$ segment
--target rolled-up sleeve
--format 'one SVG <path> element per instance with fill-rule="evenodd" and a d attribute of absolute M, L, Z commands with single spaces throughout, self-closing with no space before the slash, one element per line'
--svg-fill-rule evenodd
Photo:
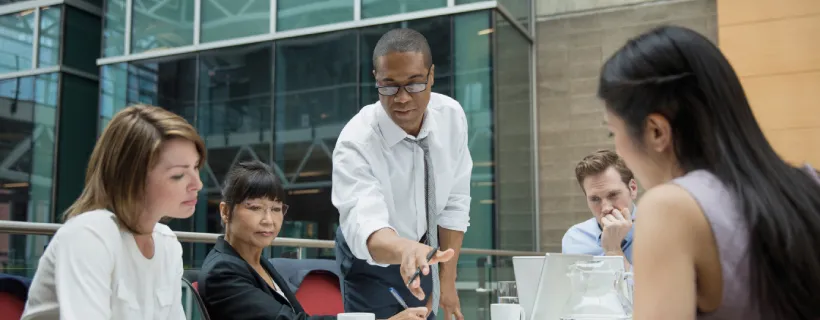
<path fill-rule="evenodd" d="M 469 216 L 471 200 L 470 191 L 473 164 L 470 152 L 468 146 L 468 138 L 466 118 L 463 118 L 463 129 L 461 143 L 458 147 L 461 149 L 455 168 L 454 184 L 449 196 L 445 207 L 440 214 L 438 221 L 438 225 L 443 228 L 451 230 L 465 232 L 470 224 L 470 216 Z"/>
<path fill-rule="evenodd" d="M 381 189 L 381 185 L 374 175 L 370 165 L 364 155 L 364 148 L 355 142 L 345 141 L 339 141 L 333 152 L 333 166 L 331 200 L 340 213 L 340 227 L 345 239 L 353 254 L 356 258 L 365 260 L 372 265 L 387 266 L 387 264 L 380 264 L 374 261 L 367 246 L 367 241 L 370 235 L 379 230 L 386 228 L 395 229 L 389 225 L 388 209 Z"/>

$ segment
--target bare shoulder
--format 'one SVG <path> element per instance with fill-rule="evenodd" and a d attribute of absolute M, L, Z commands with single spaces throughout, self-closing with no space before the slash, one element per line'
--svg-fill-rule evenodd
<path fill-rule="evenodd" d="M 676 242 L 693 244 L 692 249 L 699 247 L 697 239 L 707 239 L 704 235 L 711 234 L 711 228 L 700 206 L 694 197 L 682 187 L 669 183 L 652 188 L 645 193 L 638 203 L 639 221 L 636 225 L 637 230 L 654 230 L 641 232 L 662 234 L 668 237 L 674 237 Z"/>

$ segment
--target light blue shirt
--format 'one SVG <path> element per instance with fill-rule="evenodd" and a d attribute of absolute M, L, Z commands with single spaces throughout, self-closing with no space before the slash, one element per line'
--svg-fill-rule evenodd
<path fill-rule="evenodd" d="M 581 223 L 572 226 L 565 234 L 562 240 L 562 253 L 567 254 L 584 254 L 596 256 L 605 255 L 601 243 L 602 230 L 594 217 Z M 632 264 L 632 247 L 634 227 L 634 214 L 633 217 L 633 227 L 622 242 L 622 250 L 627 260 Z"/>

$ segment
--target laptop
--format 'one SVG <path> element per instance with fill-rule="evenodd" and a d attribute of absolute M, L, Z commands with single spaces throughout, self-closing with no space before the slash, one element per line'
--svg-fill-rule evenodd
<path fill-rule="evenodd" d="M 533 320 L 558 320 L 565 304 L 570 297 L 571 293 L 570 289 L 571 283 L 567 274 L 570 266 L 577 262 L 590 260 L 594 257 L 590 255 L 575 255 L 555 253 L 548 253 L 543 256 L 527 256 L 513 257 L 513 265 L 520 304 L 524 310 L 527 318 Z"/>

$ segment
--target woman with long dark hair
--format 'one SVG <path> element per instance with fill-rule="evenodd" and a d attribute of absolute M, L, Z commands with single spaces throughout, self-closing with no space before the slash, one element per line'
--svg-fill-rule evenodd
<path fill-rule="evenodd" d="M 782 160 L 769 144 L 755 119 L 737 75 L 719 49 L 705 37 L 689 29 L 669 26 L 654 29 L 631 40 L 608 60 L 602 69 L 598 96 L 605 101 L 609 129 L 614 135 L 616 149 L 647 191 L 639 203 L 640 222 L 636 223 L 634 257 L 635 283 L 635 319 L 787 319 L 820 319 L 820 187 L 817 172 L 808 166 L 795 167 Z"/>

